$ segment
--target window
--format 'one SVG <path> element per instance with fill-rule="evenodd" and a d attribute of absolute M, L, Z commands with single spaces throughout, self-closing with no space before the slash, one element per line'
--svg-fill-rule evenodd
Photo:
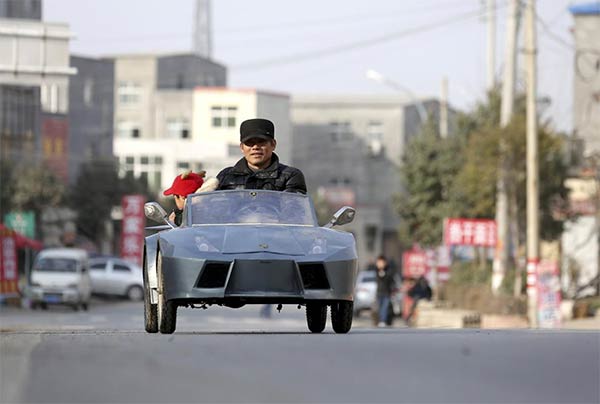
<path fill-rule="evenodd" d="M 57 113 L 59 109 L 59 90 L 58 85 L 54 84 L 45 84 L 41 86 L 40 95 L 42 107 L 42 111 L 53 113 Z"/>
<path fill-rule="evenodd" d="M 128 266 L 120 264 L 114 264 L 113 267 L 113 271 L 120 272 L 131 272 L 131 270 Z"/>
<path fill-rule="evenodd" d="M 121 158 L 120 175 L 123 177 L 129 177 L 133 178 L 134 174 L 134 170 L 135 158 L 132 156 L 126 156 L 123 158 Z"/>
<path fill-rule="evenodd" d="M 122 81 L 118 83 L 118 90 L 117 88 L 118 98 L 119 102 L 123 104 L 134 104 L 139 102 L 141 97 L 141 84 L 130 81 Z"/>
<path fill-rule="evenodd" d="M 162 184 L 162 169 L 163 161 L 161 156 L 140 156 L 140 178 L 146 181 L 150 189 L 155 190 L 159 189 Z"/>
<path fill-rule="evenodd" d="M 95 272 L 104 271 L 106 270 L 106 266 L 105 263 L 95 263 L 90 265 L 90 270 Z"/>
<path fill-rule="evenodd" d="M 83 90 L 83 98 L 84 104 L 88 107 L 92 105 L 93 97 L 93 84 L 94 84 L 93 80 L 89 78 L 85 80 Z"/>
<path fill-rule="evenodd" d="M 166 124 L 166 136 L 169 138 L 180 138 L 184 139 L 189 138 L 189 121 L 185 118 L 168 118 Z"/>
<path fill-rule="evenodd" d="M 180 172 L 185 171 L 190 169 L 190 164 L 187 162 L 177 162 L 177 172 Z"/>
<path fill-rule="evenodd" d="M 139 126 L 136 122 L 128 121 L 119 121 L 117 125 L 117 137 L 127 138 L 131 137 L 132 138 L 140 138 L 141 132 Z"/>
<path fill-rule="evenodd" d="M 212 106 L 211 109 L 211 121 L 213 127 L 236 127 L 236 121 L 237 107 L 229 106 Z"/>
<path fill-rule="evenodd" d="M 379 156 L 383 151 L 383 123 L 380 121 L 369 121 L 367 128 L 367 144 L 369 148 L 369 151 L 372 156 Z"/>
<path fill-rule="evenodd" d="M 352 137 L 350 121 L 331 121 L 330 124 L 331 130 L 330 132 L 332 141 L 337 142 L 346 140 L 350 140 Z"/>

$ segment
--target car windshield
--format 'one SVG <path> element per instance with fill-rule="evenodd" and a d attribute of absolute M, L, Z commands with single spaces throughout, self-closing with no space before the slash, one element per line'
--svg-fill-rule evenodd
<path fill-rule="evenodd" d="M 317 226 L 316 216 L 308 195 L 275 191 L 253 190 L 235 190 L 233 191 L 220 191 L 188 196 L 188 209 L 187 214 L 191 216 L 191 225 L 236 224 L 269 224 Z"/>
<path fill-rule="evenodd" d="M 77 261 L 72 259 L 62 258 L 43 258 L 38 260 L 35 267 L 35 271 L 52 272 L 77 272 Z"/>

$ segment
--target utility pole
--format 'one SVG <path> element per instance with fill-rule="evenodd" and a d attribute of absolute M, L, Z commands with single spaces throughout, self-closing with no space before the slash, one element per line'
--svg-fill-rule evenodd
<path fill-rule="evenodd" d="M 500 143 L 500 157 L 497 184 L 496 213 L 498 243 L 493 265 L 492 286 L 492 291 L 498 291 L 505 276 L 508 264 L 509 250 L 508 213 L 507 176 L 506 140 L 501 138 Z M 507 20 L 507 26 L 504 71 L 502 87 L 501 113 L 500 122 L 501 127 L 505 127 L 509 124 L 513 114 L 515 86 L 517 42 L 519 23 L 519 0 L 511 0 Z"/>
<path fill-rule="evenodd" d="M 539 177 L 537 117 L 537 107 L 536 103 L 537 93 L 537 44 L 535 20 L 535 0 L 528 0 L 526 7 L 526 43 L 525 47 L 527 80 L 526 81 L 526 102 L 527 112 L 526 119 L 527 131 L 526 135 L 527 143 L 527 259 L 527 279 L 528 313 L 530 326 L 536 328 L 538 324 L 537 317 L 537 271 L 539 260 L 539 191 L 538 187 Z"/>
<path fill-rule="evenodd" d="M 447 138 L 448 134 L 448 80 L 445 75 L 442 80 L 440 114 L 439 118 L 440 120 L 439 124 L 440 128 L 440 137 L 443 139 Z"/>
<path fill-rule="evenodd" d="M 488 91 L 492 90 L 495 86 L 495 68 L 496 36 L 496 0 L 487 0 L 487 75 L 487 87 Z"/>

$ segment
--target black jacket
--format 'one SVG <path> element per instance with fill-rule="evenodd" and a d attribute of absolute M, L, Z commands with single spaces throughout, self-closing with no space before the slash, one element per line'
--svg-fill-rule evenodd
<path fill-rule="evenodd" d="M 233 167 L 228 167 L 222 170 L 217 176 L 219 183 L 218 190 L 245 189 L 258 189 L 295 192 L 306 194 L 307 190 L 304 177 L 302 173 L 299 169 L 285 165 L 279 162 L 277 155 L 273 152 L 269 167 L 255 172 L 250 169 L 245 158 L 240 159 Z"/>
<path fill-rule="evenodd" d="M 392 269 L 388 266 L 386 266 L 384 271 L 380 272 L 379 270 L 376 270 L 377 282 L 377 297 L 387 296 L 390 297 L 395 286 L 394 275 Z"/>

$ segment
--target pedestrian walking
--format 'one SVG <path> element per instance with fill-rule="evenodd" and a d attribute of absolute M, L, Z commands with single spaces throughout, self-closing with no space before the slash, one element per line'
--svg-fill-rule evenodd
<path fill-rule="evenodd" d="M 383 327 L 387 325 L 392 292 L 394 288 L 394 275 L 392 269 L 388 263 L 387 259 L 384 255 L 380 255 L 377 259 L 375 264 L 376 268 L 377 290 L 376 294 L 377 298 L 378 316 L 378 327 Z"/>

